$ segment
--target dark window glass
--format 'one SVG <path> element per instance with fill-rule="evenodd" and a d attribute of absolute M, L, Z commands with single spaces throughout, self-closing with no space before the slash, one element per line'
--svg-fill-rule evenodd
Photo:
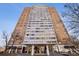
<path fill-rule="evenodd" d="M 34 36 L 34 34 L 30 34 L 33 36 Z"/>
<path fill-rule="evenodd" d="M 50 28 L 52 25 L 49 25 Z"/>
<path fill-rule="evenodd" d="M 26 35 L 29 36 L 29 34 Z"/>
<path fill-rule="evenodd" d="M 36 39 L 40 39 L 38 36 Z"/>
<path fill-rule="evenodd" d="M 49 37 L 49 39 L 55 39 L 55 37 Z"/>
<path fill-rule="evenodd" d="M 41 28 L 37 28 L 35 29 L 39 29 Z"/>
<path fill-rule="evenodd" d="M 35 31 L 38 32 L 40 31 Z"/>
<path fill-rule="evenodd" d="M 36 39 L 34 37 L 30 37 L 30 39 Z"/>

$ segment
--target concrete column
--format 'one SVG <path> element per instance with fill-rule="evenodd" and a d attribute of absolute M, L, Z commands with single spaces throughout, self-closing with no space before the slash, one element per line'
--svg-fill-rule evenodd
<path fill-rule="evenodd" d="M 22 54 L 23 49 L 23 45 L 21 51 Z"/>
<path fill-rule="evenodd" d="M 73 53 L 71 48 L 69 49 L 71 54 Z"/>
<path fill-rule="evenodd" d="M 46 50 L 48 57 L 49 55 L 49 48 L 47 44 L 46 46 Z"/>
<path fill-rule="evenodd" d="M 17 49 L 16 47 L 15 53 L 17 53 Z"/>
<path fill-rule="evenodd" d="M 9 49 L 9 53 L 11 53 L 11 49 Z"/>
<path fill-rule="evenodd" d="M 32 50 L 31 55 L 34 55 L 34 45 L 32 45 Z"/>
<path fill-rule="evenodd" d="M 40 46 L 39 51 L 40 55 L 42 50 Z"/>

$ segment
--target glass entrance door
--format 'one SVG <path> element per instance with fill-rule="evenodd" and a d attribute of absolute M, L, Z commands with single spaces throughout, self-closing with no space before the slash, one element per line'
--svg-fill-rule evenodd
<path fill-rule="evenodd" d="M 46 53 L 46 46 L 35 46 L 34 49 L 34 54 L 37 55 L 45 55 Z"/>

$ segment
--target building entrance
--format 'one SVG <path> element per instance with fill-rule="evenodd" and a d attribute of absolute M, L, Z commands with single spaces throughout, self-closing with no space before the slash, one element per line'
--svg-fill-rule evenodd
<path fill-rule="evenodd" d="M 35 46 L 34 49 L 34 55 L 46 55 L 46 46 Z"/>

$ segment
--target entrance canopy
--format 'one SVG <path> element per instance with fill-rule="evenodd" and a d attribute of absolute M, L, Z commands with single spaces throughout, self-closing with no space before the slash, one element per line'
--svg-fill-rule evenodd
<path fill-rule="evenodd" d="M 56 40 L 26 40 L 28 41 L 25 41 L 21 44 L 56 44 Z"/>

